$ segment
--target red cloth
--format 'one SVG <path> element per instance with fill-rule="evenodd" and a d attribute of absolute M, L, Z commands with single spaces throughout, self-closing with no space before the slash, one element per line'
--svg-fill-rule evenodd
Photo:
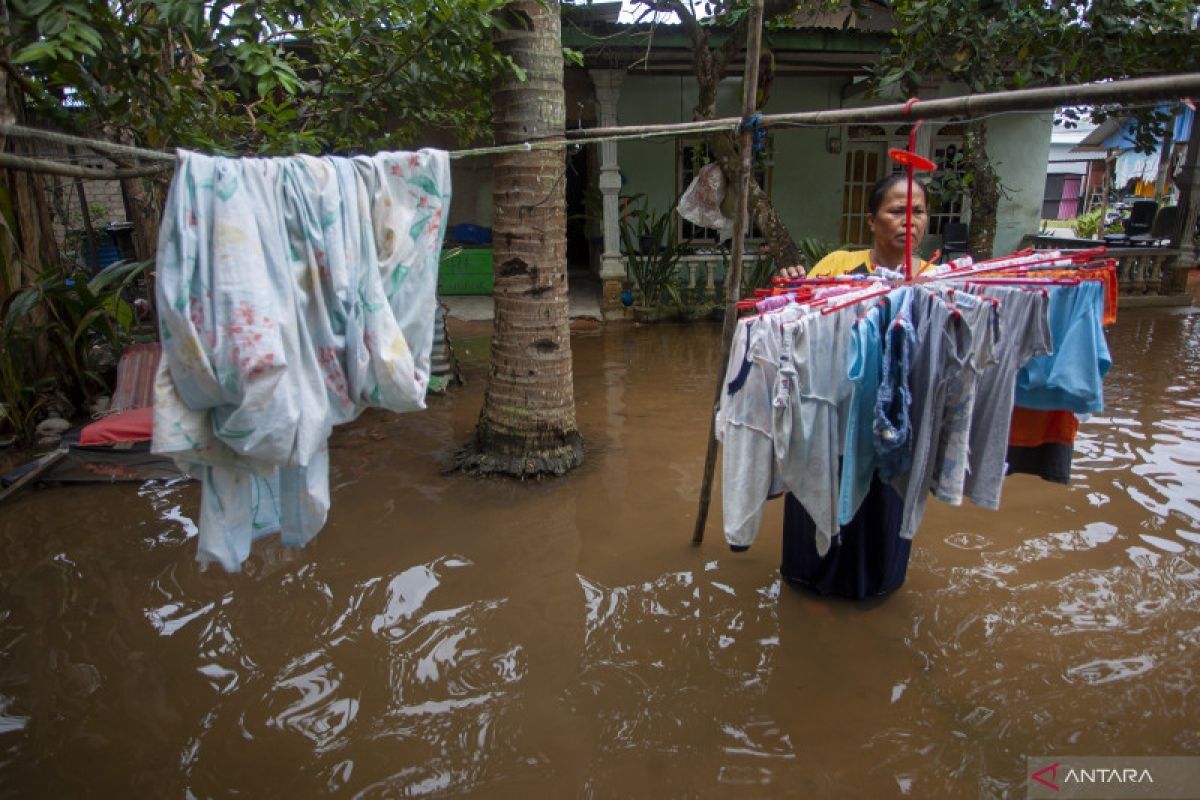
<path fill-rule="evenodd" d="M 1078 418 L 1071 411 L 1059 410 L 1037 410 L 1014 406 L 1012 415 L 1009 440 L 1010 446 L 1032 447 L 1050 443 L 1073 446 L 1079 426 Z"/>
<path fill-rule="evenodd" d="M 153 407 L 145 407 L 110 415 L 84 427 L 80 435 L 80 445 L 99 445 L 123 442 L 137 442 L 152 439 Z"/>

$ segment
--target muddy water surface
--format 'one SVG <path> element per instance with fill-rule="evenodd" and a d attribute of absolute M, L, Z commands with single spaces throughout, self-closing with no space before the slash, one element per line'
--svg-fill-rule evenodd
<path fill-rule="evenodd" d="M 241 575 L 195 565 L 196 485 L 62 488 L 25 493 L 0 509 L 0 794 L 7 796 L 520 797 L 985 796 L 1024 794 L 1026 755 L 1199 755 L 1200 744 L 1200 313 L 1127 312 L 1110 335 L 1115 364 L 1107 384 L 1108 409 L 1083 426 L 1070 488 L 1016 475 L 1007 481 L 1000 513 L 930 504 L 904 588 L 884 601 L 853 603 L 818 599 L 778 581 L 780 505 L 773 503 L 755 548 L 735 555 L 722 544 L 718 501 L 704 546 L 690 546 L 718 348 L 716 326 L 611 327 L 574 336 L 579 422 L 590 446 L 586 466 L 560 481 L 526 484 L 440 475 L 479 414 L 487 339 L 458 338 L 469 383 L 414 416 L 367 415 L 334 438 L 333 512 L 317 541 L 297 552 L 263 541 Z"/>

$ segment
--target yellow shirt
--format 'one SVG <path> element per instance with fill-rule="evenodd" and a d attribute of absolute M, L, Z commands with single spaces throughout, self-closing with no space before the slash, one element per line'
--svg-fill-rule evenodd
<path fill-rule="evenodd" d="M 832 252 L 823 258 L 807 273 L 807 277 L 836 277 L 848 274 L 869 274 L 875 272 L 870 262 L 870 249 L 855 251 L 840 250 Z M 921 261 L 920 272 L 925 272 L 931 265 L 927 262 Z"/>

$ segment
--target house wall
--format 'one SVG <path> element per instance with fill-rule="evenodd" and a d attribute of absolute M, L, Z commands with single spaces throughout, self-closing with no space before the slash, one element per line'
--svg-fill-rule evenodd
<path fill-rule="evenodd" d="M 771 195 L 773 203 L 795 238 L 814 237 L 833 243 L 839 243 L 846 139 L 840 131 L 843 153 L 829 154 L 827 144 L 832 128 L 779 128 L 772 131 L 773 155 Z M 1023 235 L 1038 231 L 1052 126 L 1050 115 L 1005 115 L 989 121 L 989 152 L 1009 196 L 1001 198 L 997 217 L 996 254 L 1015 250 Z M 690 122 L 698 94 L 693 76 L 639 75 L 636 70 L 624 76 L 618 104 L 618 125 Z M 617 144 L 625 197 L 644 193 L 652 207 L 660 211 L 676 203 L 676 143 L 672 137 L 645 140 L 622 140 Z M 449 223 L 492 224 L 490 158 L 473 158 L 452 161 L 454 195 Z M 777 75 L 766 112 L 780 113 L 840 107 L 844 77 L 789 78 Z M 576 72 L 574 84 L 568 80 L 567 105 L 570 123 L 595 124 L 594 94 L 582 71 Z M 718 116 L 740 116 L 741 79 L 729 78 L 719 86 Z M 951 86 L 921 93 L 925 98 L 954 93 Z M 856 96 L 846 106 L 880 101 Z M 596 154 L 591 173 L 598 171 L 598 145 L 588 145 Z"/>
<path fill-rule="evenodd" d="M 830 155 L 826 148 L 826 129 L 794 128 L 773 130 L 772 202 L 795 238 L 814 236 L 833 242 L 839 233 L 843 163 L 843 155 Z M 640 76 L 633 72 L 625 77 L 618 106 L 619 124 L 632 125 L 690 121 L 698 95 L 695 79 L 689 76 Z M 641 141 L 631 140 L 618 143 L 618 156 L 624 181 L 622 195 L 644 194 L 652 207 L 662 210 L 676 203 L 676 146 L 673 138 Z M 789 79 L 777 77 L 765 112 L 817 110 L 837 105 L 842 79 L 829 78 Z M 723 81 L 718 92 L 718 117 L 737 117 L 741 112 L 741 80 L 734 78 Z"/>
<path fill-rule="evenodd" d="M 1052 114 L 1016 114 L 994 117 L 988 121 L 988 153 L 1003 188 L 998 207 L 993 255 L 1001 255 L 1017 250 L 1023 235 L 1038 232 L 1046 178 L 1046 167 L 1049 151 L 1052 126 Z"/>

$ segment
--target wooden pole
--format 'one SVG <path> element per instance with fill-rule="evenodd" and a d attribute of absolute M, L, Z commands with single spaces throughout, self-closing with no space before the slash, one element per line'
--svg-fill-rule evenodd
<path fill-rule="evenodd" d="M 4 500 L 18 492 L 22 488 L 46 472 L 59 461 L 66 456 L 69 451 L 67 447 L 61 447 L 45 455 L 34 464 L 31 468 L 8 487 L 0 491 L 0 501 Z"/>
<path fill-rule="evenodd" d="M 1200 215 L 1200 114 L 1193 113 L 1191 129 L 1183 165 L 1176 182 L 1180 189 L 1178 218 L 1176 230 L 1172 232 L 1171 247 L 1193 251 L 1184 258 L 1190 258 L 1194 264 L 1200 256 L 1200 223 L 1198 219 Z"/>
<path fill-rule="evenodd" d="M 62 177 L 102 180 L 108 180 L 138 177 L 152 177 L 174 168 L 172 164 L 161 164 L 136 168 L 102 169 L 89 168 L 71 164 L 64 164 L 43 159 L 21 156 L 9 153 L 0 153 L 0 168 L 54 175 Z"/>
<path fill-rule="evenodd" d="M 1109 167 L 1110 152 L 1106 147 L 1105 151 L 1103 172 L 1101 184 L 1101 199 L 1100 212 L 1096 238 L 1103 240 L 1105 232 L 1108 203 Z"/>
<path fill-rule="evenodd" d="M 86 243 L 88 251 L 85 260 L 85 273 L 89 275 L 99 271 L 98 255 L 93 224 L 82 178 L 76 178 L 74 182 L 80 204 Z M 77 154 L 76 149 L 71 145 L 67 150 L 73 159 Z"/>
<path fill-rule="evenodd" d="M 722 335 L 722 351 L 715 395 L 697 517 L 692 542 L 697 545 L 702 542 L 710 503 L 717 451 L 716 428 L 716 413 L 724 383 L 723 378 L 729 359 L 737 318 L 736 304 L 739 299 L 743 266 L 743 254 L 748 206 L 749 183 L 752 177 L 754 130 L 743 127 L 740 134 L 740 148 L 741 162 L 738 177 L 738 191 L 731 245 L 732 251 L 732 263 L 725 279 L 726 302 Z M 755 113 L 756 95 L 761 44 L 763 0 L 753 0 L 748 27 L 746 61 L 743 84 L 743 121 Z"/>

